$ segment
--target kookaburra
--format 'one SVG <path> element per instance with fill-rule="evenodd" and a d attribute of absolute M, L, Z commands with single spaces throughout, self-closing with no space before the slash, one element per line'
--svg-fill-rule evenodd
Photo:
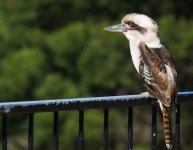
<path fill-rule="evenodd" d="M 158 27 L 155 21 L 147 16 L 143 14 L 132 13 L 127 15 L 122 19 L 121 24 L 114 25 L 104 28 L 105 30 L 113 32 L 120 32 L 124 34 L 129 41 L 131 57 L 135 68 L 141 77 L 144 83 L 144 85 L 149 94 L 157 98 L 163 115 L 163 119 L 165 140 L 166 146 L 168 149 L 172 149 L 172 139 L 171 116 L 171 110 L 172 104 L 175 100 L 176 96 L 176 81 L 177 73 L 171 57 L 165 46 L 161 44 L 159 36 Z"/>

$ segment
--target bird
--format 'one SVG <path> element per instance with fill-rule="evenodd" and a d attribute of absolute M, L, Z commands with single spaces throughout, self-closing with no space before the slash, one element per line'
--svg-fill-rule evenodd
<path fill-rule="evenodd" d="M 123 18 L 120 24 L 112 25 L 103 29 L 111 32 L 119 32 L 124 34 L 129 41 L 129 45 L 130 49 L 131 57 L 135 68 L 141 77 L 145 88 L 150 96 L 156 97 L 162 113 L 163 118 L 163 122 L 165 142 L 167 149 L 172 149 L 172 131 L 171 120 L 172 104 L 176 102 L 176 86 L 177 72 L 174 63 L 173 59 L 169 53 L 166 47 L 161 43 L 159 35 L 159 31 L 157 23 L 151 18 L 144 14 L 136 13 L 129 13 Z"/>

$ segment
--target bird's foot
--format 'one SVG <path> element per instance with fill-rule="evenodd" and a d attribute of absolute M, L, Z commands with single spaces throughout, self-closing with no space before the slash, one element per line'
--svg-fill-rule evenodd
<path fill-rule="evenodd" d="M 147 92 L 144 92 L 140 93 L 140 95 L 150 97 L 152 97 L 152 95 L 151 95 Z"/>
<path fill-rule="evenodd" d="M 152 98 L 154 98 L 156 97 L 150 94 L 148 93 L 150 92 L 143 92 L 141 93 L 140 94 L 140 95 Z M 158 103 L 158 100 L 156 98 L 155 103 Z"/>
<path fill-rule="evenodd" d="M 172 149 L 172 144 L 168 144 L 168 142 L 166 145 L 167 149 Z"/>

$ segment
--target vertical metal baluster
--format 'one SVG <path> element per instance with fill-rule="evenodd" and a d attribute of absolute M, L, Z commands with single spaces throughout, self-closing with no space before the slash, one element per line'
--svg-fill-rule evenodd
<path fill-rule="evenodd" d="M 2 115 L 2 150 L 7 150 L 7 115 Z"/>
<path fill-rule="evenodd" d="M 59 113 L 58 112 L 54 112 L 53 114 L 54 118 L 54 150 L 58 150 L 59 148 L 59 133 L 58 130 L 59 132 L 58 127 L 59 121 L 58 116 L 59 118 Z"/>
<path fill-rule="evenodd" d="M 128 107 L 128 150 L 133 150 L 133 107 Z"/>
<path fill-rule="evenodd" d="M 108 126 L 109 114 L 109 110 L 108 109 L 104 109 L 104 150 L 108 150 L 109 149 L 108 146 Z"/>
<path fill-rule="evenodd" d="M 176 107 L 176 125 L 175 129 L 176 127 L 175 131 L 176 129 L 175 140 L 175 144 L 176 148 L 174 149 L 179 150 L 180 150 L 180 104 L 177 104 Z"/>
<path fill-rule="evenodd" d="M 152 105 L 152 150 L 156 150 L 157 144 L 157 139 L 156 141 L 157 137 L 157 130 L 156 132 L 157 128 L 157 106 L 156 105 Z"/>
<path fill-rule="evenodd" d="M 83 146 L 84 142 L 83 144 L 84 140 L 84 110 L 79 110 L 79 139 L 78 148 L 79 150 L 83 150 Z"/>
<path fill-rule="evenodd" d="M 30 113 L 28 117 L 29 121 L 28 122 L 28 150 L 33 150 L 33 143 L 34 129 L 34 114 L 32 113 Z"/>

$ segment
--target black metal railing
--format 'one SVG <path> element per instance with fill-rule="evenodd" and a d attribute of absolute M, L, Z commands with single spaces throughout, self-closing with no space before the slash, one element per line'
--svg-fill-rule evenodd
<path fill-rule="evenodd" d="M 78 139 L 78 150 L 84 150 L 84 110 L 89 109 L 103 109 L 104 117 L 104 140 L 103 144 L 104 150 L 109 150 L 108 141 L 108 132 L 109 126 L 108 122 L 109 118 L 109 108 L 116 107 L 128 107 L 128 150 L 133 150 L 133 112 L 134 106 L 152 105 L 152 140 L 151 144 L 152 150 L 156 150 L 157 145 L 156 140 L 157 135 L 156 131 L 157 127 L 157 105 L 154 98 L 142 96 L 143 95 L 130 95 L 128 96 L 117 96 L 103 97 L 81 98 L 72 99 L 50 100 L 33 101 L 17 102 L 12 102 L 0 103 L 0 114 L 2 117 L 2 150 L 7 150 L 7 143 L 8 139 L 7 134 L 7 125 L 8 119 L 10 114 L 27 113 L 29 121 L 28 122 L 28 150 L 33 150 L 34 136 L 34 113 L 45 112 L 53 112 L 53 118 L 54 122 L 53 127 L 53 136 L 54 145 L 53 150 L 59 150 L 59 111 L 74 110 L 79 111 L 79 135 L 77 135 Z M 180 111 L 181 103 L 188 102 L 193 102 L 193 92 L 179 92 L 177 98 L 176 112 L 176 116 L 175 143 L 175 149 L 178 150 L 180 149 Z"/>

